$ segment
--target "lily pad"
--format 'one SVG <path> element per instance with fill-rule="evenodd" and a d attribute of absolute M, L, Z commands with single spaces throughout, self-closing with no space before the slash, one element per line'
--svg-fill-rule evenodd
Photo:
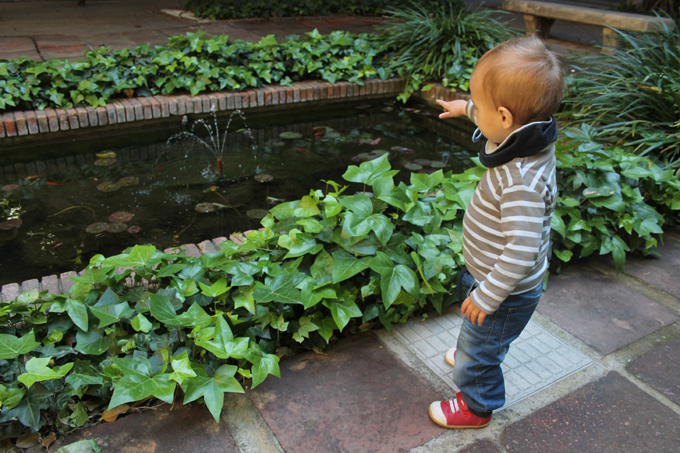
<path fill-rule="evenodd" d="M 446 164 L 444 162 L 440 161 L 432 161 L 430 165 L 431 168 L 439 169 L 440 168 L 445 168 L 446 166 Z"/>
<path fill-rule="evenodd" d="M 134 226 L 130 226 L 127 230 L 128 233 L 135 234 L 141 231 L 141 227 L 137 225 L 132 225 Z"/>
<path fill-rule="evenodd" d="M 0 223 L 0 230 L 6 230 L 17 229 L 21 226 L 23 222 L 20 218 L 15 218 L 17 219 L 9 219 L 5 221 Z"/>
<path fill-rule="evenodd" d="M 292 131 L 285 131 L 280 133 L 279 137 L 285 139 L 296 139 L 302 137 L 300 133 Z"/>
<path fill-rule="evenodd" d="M 139 184 L 139 178 L 133 176 L 122 177 L 118 182 L 119 187 L 126 187 L 133 186 Z"/>
<path fill-rule="evenodd" d="M 18 184 L 7 184 L 1 188 L 1 190 L 9 192 L 17 189 L 20 187 Z"/>
<path fill-rule="evenodd" d="M 428 167 L 431 166 L 432 162 L 431 160 L 427 159 L 417 158 L 419 159 L 414 159 L 413 162 L 424 167 Z"/>
<path fill-rule="evenodd" d="M 94 161 L 94 165 L 97 166 L 103 167 L 104 166 L 109 166 L 113 165 L 116 161 L 116 159 L 114 158 L 101 158 Z"/>
<path fill-rule="evenodd" d="M 103 159 L 111 159 L 111 158 L 115 159 L 117 156 L 115 152 L 110 150 L 106 150 L 108 151 L 103 151 L 99 153 L 96 154 L 97 157 Z"/>
<path fill-rule="evenodd" d="M 371 104 L 362 104 L 355 107 L 355 108 L 359 110 L 366 110 L 372 107 Z"/>
<path fill-rule="evenodd" d="M 329 128 L 325 126 L 317 126 L 313 128 L 313 134 L 316 136 L 322 136 L 326 134 L 326 132 L 331 128 Z"/>
<path fill-rule="evenodd" d="M 257 219 L 261 219 L 265 217 L 269 212 L 267 210 L 263 209 L 251 209 L 246 212 L 246 215 L 250 218 Z"/>
<path fill-rule="evenodd" d="M 372 159 L 369 153 L 361 153 L 352 157 L 352 160 L 356 162 L 364 162 L 368 161 Z"/>
<path fill-rule="evenodd" d="M 422 170 L 423 167 L 421 165 L 414 163 L 409 163 L 404 165 L 404 168 L 411 171 L 417 171 Z"/>
<path fill-rule="evenodd" d="M 133 218 L 134 214 L 129 212 L 123 211 L 119 211 L 114 213 L 109 216 L 108 220 L 113 223 L 123 223 L 127 222 Z"/>
<path fill-rule="evenodd" d="M 85 231 L 88 233 L 93 234 L 97 234 L 102 233 L 108 230 L 109 223 L 103 222 L 96 222 L 86 227 Z"/>
<path fill-rule="evenodd" d="M 200 213 L 208 213 L 216 211 L 217 207 L 214 203 L 209 202 L 205 202 L 203 203 L 199 203 L 195 206 L 195 210 Z"/>
<path fill-rule="evenodd" d="M 260 183 L 264 183 L 272 181 L 274 179 L 272 175 L 268 174 L 257 174 L 259 175 L 255 175 L 254 180 Z"/>
<path fill-rule="evenodd" d="M 276 140 L 271 142 L 271 145 L 275 147 L 280 147 L 285 146 L 285 142 L 284 141 Z"/>
<path fill-rule="evenodd" d="M 112 192 L 118 190 L 120 187 L 117 183 L 113 182 L 106 182 L 99 184 L 97 187 L 98 190 L 104 192 Z"/>
<path fill-rule="evenodd" d="M 119 233 L 127 230 L 128 228 L 127 224 L 119 222 L 116 222 L 112 223 L 108 223 L 106 231 L 113 233 Z"/>

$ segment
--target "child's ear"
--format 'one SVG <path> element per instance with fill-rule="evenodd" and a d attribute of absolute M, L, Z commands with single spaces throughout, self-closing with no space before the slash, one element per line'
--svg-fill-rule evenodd
<path fill-rule="evenodd" d="M 511 129 L 514 125 L 514 117 L 511 111 L 505 107 L 502 106 L 498 108 L 498 113 L 500 116 L 501 122 L 504 129 Z"/>

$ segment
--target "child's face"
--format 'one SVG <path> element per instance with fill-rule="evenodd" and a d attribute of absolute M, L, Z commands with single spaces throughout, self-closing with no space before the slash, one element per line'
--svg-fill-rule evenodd
<path fill-rule="evenodd" d="M 482 134 L 491 142 L 495 144 L 501 144 L 509 134 L 517 128 L 513 123 L 512 114 L 504 107 L 496 107 L 490 95 L 484 90 L 483 83 L 485 68 L 480 68 L 473 72 L 470 83 L 470 89 L 471 97 L 475 107 L 475 113 L 477 125 Z"/>

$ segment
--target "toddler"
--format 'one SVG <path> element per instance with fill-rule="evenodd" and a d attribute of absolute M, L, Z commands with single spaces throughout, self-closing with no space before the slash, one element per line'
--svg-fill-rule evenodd
<path fill-rule="evenodd" d="M 505 404 L 505 390 L 501 366 L 510 345 L 522 332 L 539 302 L 544 277 L 548 267 L 550 226 L 556 198 L 554 142 L 557 138 L 557 125 L 553 115 L 560 105 L 563 89 L 563 71 L 557 56 L 547 49 L 541 39 L 535 36 L 526 36 L 502 43 L 484 54 L 475 67 L 470 80 L 471 100 L 437 101 L 445 110 L 439 118 L 467 115 L 478 127 L 473 138 L 485 137 L 488 141 L 480 154 L 481 163 L 487 168 L 465 213 L 463 225 L 464 258 L 466 265 L 458 280 L 468 295 L 460 306 L 464 317 L 456 347 L 446 352 L 445 359 L 453 368 L 453 380 L 460 390 L 453 400 L 433 402 L 429 408 L 430 417 L 439 425 L 449 428 L 483 428 L 491 422 L 492 411 Z"/>

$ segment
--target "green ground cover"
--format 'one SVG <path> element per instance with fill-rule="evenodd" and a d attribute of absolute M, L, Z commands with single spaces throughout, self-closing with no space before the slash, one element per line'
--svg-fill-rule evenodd
<path fill-rule="evenodd" d="M 387 155 L 346 170 L 343 183 L 328 182 L 327 188 L 275 207 L 243 244 L 228 241 L 221 251 L 198 258 L 166 254 L 150 246 L 137 246 L 117 256 L 95 256 L 67 295 L 26 292 L 13 301 L 0 304 L 0 371 L 0 420 L 3 438 L 14 438 L 27 429 L 64 432 L 92 423 L 108 411 L 124 411 L 131 405 L 154 398 L 169 402 L 203 401 L 217 420 L 225 392 L 241 392 L 257 385 L 270 375 L 279 375 L 278 355 L 283 349 L 320 348 L 333 339 L 364 329 L 391 325 L 422 314 L 440 310 L 452 303 L 453 280 L 462 263 L 461 217 L 483 169 L 479 164 L 463 173 L 412 174 L 409 183 L 396 183 Z M 651 54 L 639 36 L 623 35 L 628 45 L 597 62 L 603 69 L 598 88 L 592 88 L 587 61 L 571 80 L 561 119 L 564 125 L 558 145 L 558 182 L 560 195 L 553 221 L 554 267 L 595 254 L 612 256 L 620 269 L 628 252 L 652 254 L 666 226 L 677 224 L 680 207 L 677 156 L 671 141 L 655 145 L 656 135 L 677 134 L 677 124 L 663 116 L 649 122 L 649 112 L 661 104 L 664 115 L 677 119 L 677 74 L 631 64 L 624 74 L 624 58 Z M 316 68 L 311 54 L 346 53 L 353 66 L 337 69 L 345 77 L 353 77 L 361 67 L 365 76 L 380 76 L 380 58 L 388 59 L 388 42 L 371 37 L 339 33 L 323 36 L 312 33 L 302 45 L 289 47 L 266 37 L 257 65 L 287 51 L 311 56 L 295 71 L 272 64 L 267 76 L 259 73 L 265 69 L 243 65 L 260 84 L 321 74 L 328 62 Z M 202 61 L 228 44 L 193 35 L 176 38 L 171 49 L 144 50 L 146 66 L 172 68 L 172 74 L 194 71 L 212 81 L 211 67 L 201 68 Z M 24 94 L 44 102 L 102 102 L 99 90 L 84 85 L 75 98 L 20 93 L 18 106 Z M 415 53 L 403 75 L 422 74 L 419 84 L 439 81 L 450 74 L 431 69 L 432 61 L 416 63 Z M 591 91 L 613 86 L 620 76 L 630 105 L 616 104 L 616 93 L 585 104 L 580 99 Z M 165 82 L 187 90 L 194 82 L 171 79 L 150 83 L 106 88 L 110 94 L 128 89 L 164 92 Z M 132 58 L 132 53 L 92 52 L 92 61 L 103 60 L 110 68 L 132 70 L 139 64 L 112 62 L 108 58 Z M 678 55 L 677 35 L 650 36 L 652 42 L 665 42 L 662 55 Z M 27 62 L 0 62 L 6 108 L 7 82 L 20 79 L 7 66 Z M 462 54 L 459 63 L 467 77 L 474 57 Z M 356 196 L 343 193 L 349 183 L 361 186 Z M 621 129 L 627 121 L 637 125 L 623 138 Z M 41 67 L 25 73 L 37 78 L 46 71 Z M 446 52 L 456 52 L 455 43 L 447 42 Z M 348 54 L 361 52 L 356 61 Z M 431 47 L 433 39 L 420 44 Z"/>

